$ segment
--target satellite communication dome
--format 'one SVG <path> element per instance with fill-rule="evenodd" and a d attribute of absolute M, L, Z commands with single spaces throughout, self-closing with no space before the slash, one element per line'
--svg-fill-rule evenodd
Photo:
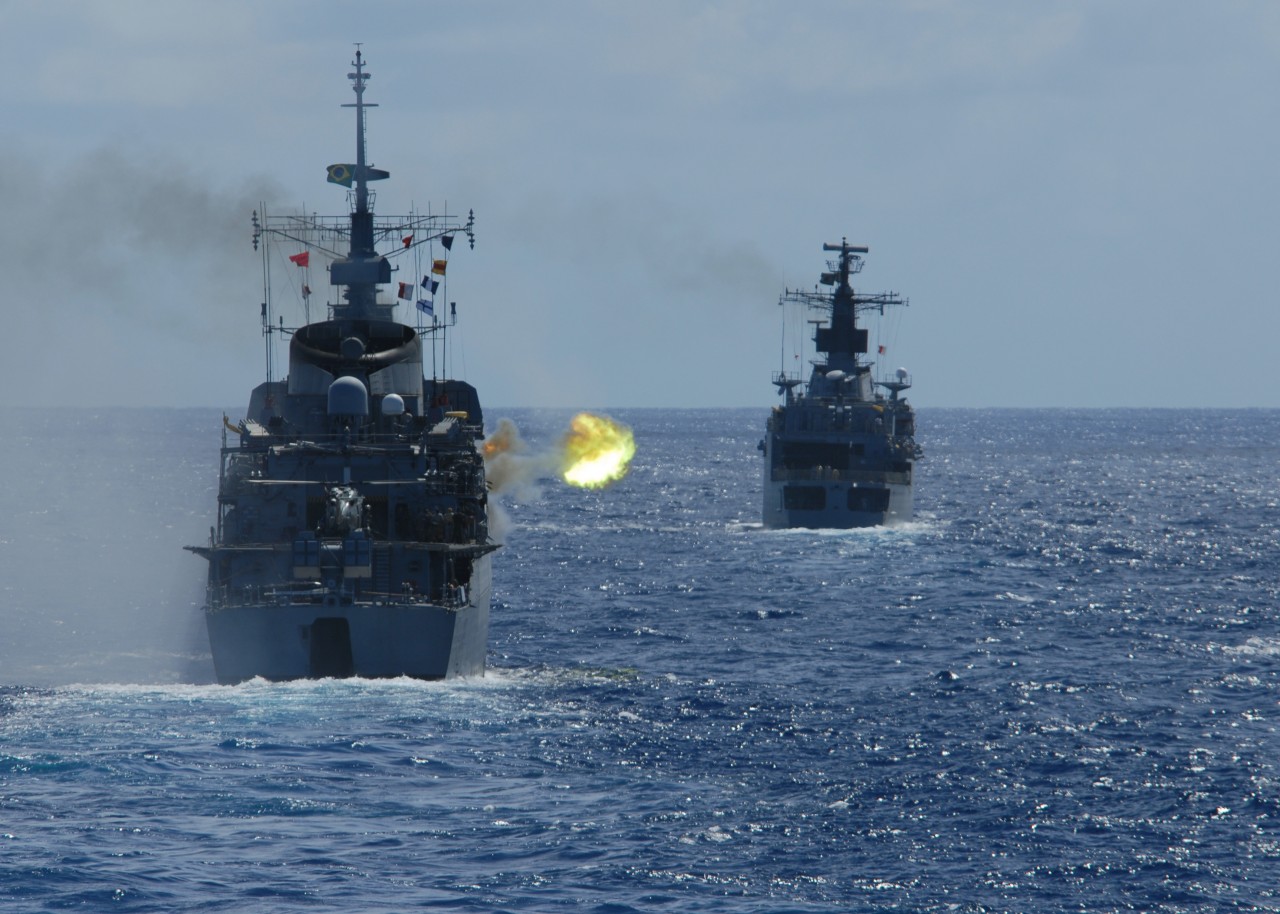
<path fill-rule="evenodd" d="M 328 389 L 328 414 L 332 416 L 367 416 L 369 412 L 369 401 L 367 389 L 362 381 L 355 377 L 345 376 L 332 381 Z"/>
<path fill-rule="evenodd" d="M 405 405 L 402 397 L 394 392 L 385 396 L 382 400 L 381 410 L 383 415 L 388 416 L 398 416 L 403 414 L 405 410 Z"/>
<path fill-rule="evenodd" d="M 901 381 L 905 381 L 907 379 L 909 372 L 903 367 L 899 367 L 896 371 L 897 378 Z"/>
<path fill-rule="evenodd" d="M 835 369 L 826 373 L 825 377 L 829 379 L 838 381 L 845 376 L 845 372 L 839 369 Z"/>

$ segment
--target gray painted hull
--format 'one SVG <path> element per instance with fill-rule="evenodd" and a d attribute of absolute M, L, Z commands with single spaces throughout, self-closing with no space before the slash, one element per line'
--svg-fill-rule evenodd
<path fill-rule="evenodd" d="M 185 547 L 208 561 L 206 623 L 217 681 L 406 676 L 430 679 L 484 674 L 491 598 L 490 540 L 483 454 L 484 417 L 477 391 L 466 381 L 442 377 L 435 363 L 427 379 L 423 340 L 456 324 L 456 312 L 412 325 L 397 319 L 398 300 L 379 295 L 392 281 L 391 261 L 377 250 L 385 238 L 405 238 L 405 248 L 439 238 L 446 252 L 455 236 L 474 247 L 474 213 L 463 223 L 445 214 L 375 217 L 368 182 L 388 178 L 388 172 L 365 168 L 365 63 L 358 47 L 349 78 L 356 97 L 356 165 L 331 166 L 328 180 L 351 188 L 347 230 L 334 217 L 252 214 L 253 250 L 262 249 L 264 296 L 260 311 L 264 333 L 274 332 L 270 264 L 283 255 L 302 268 L 316 255 L 333 288 L 320 320 L 286 331 L 288 372 L 275 380 L 273 344 L 267 339 L 267 379 L 253 390 L 245 417 L 236 423 L 224 414 L 216 521 L 207 545 Z M 295 295 L 306 276 L 288 269 Z M 342 236 L 350 243 L 345 256 L 333 248 Z"/>
<path fill-rule="evenodd" d="M 771 410 L 759 448 L 764 455 L 762 523 L 765 528 L 811 528 L 844 529 L 903 524 L 913 519 L 913 463 L 923 453 L 915 442 L 915 415 L 903 393 L 912 386 L 908 371 L 899 367 L 891 379 L 873 380 L 868 330 L 857 325 L 859 314 L 876 311 L 883 315 L 886 306 L 907 304 L 895 293 L 856 293 L 849 278 L 861 270 L 867 245 L 851 245 L 844 237 L 839 244 L 824 243 L 823 251 L 840 253 L 837 261 L 829 261 L 813 291 L 787 289 L 779 302 L 825 313 L 825 319 L 813 320 L 815 357 L 807 384 L 784 370 L 774 373 L 773 384 L 785 401 Z"/>
<path fill-rule="evenodd" d="M 468 604 L 454 608 L 422 603 L 322 605 L 243 605 L 207 611 L 206 620 L 216 677 L 220 684 L 233 684 L 256 678 L 278 681 L 339 675 L 372 678 L 408 677 L 426 679 L 479 676 L 485 672 L 491 594 L 490 563 L 486 556 L 477 563 Z M 337 644 L 350 660 L 346 669 L 333 667 L 332 650 L 320 650 L 319 639 L 333 640 L 334 620 L 339 620 Z"/>
<path fill-rule="evenodd" d="M 768 529 L 806 528 L 823 529 L 846 529 L 905 524 L 913 519 L 913 493 L 911 485 L 887 483 L 869 487 L 889 490 L 888 507 L 882 511 L 858 511 L 848 509 L 850 488 L 868 488 L 867 483 L 829 481 L 821 484 L 826 493 L 825 506 L 816 510 L 794 508 L 788 509 L 785 505 L 784 490 L 786 483 L 769 480 L 766 466 L 764 485 L 763 526 Z"/>

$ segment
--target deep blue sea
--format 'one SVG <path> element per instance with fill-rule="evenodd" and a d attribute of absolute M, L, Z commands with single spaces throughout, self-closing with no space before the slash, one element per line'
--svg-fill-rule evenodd
<path fill-rule="evenodd" d="M 553 481 L 503 497 L 506 547 L 497 554 L 489 675 L 454 683 L 342 681 L 214 686 L 200 609 L 205 563 L 180 548 L 206 539 L 214 508 L 219 410 L 0 410 L 0 908 L 6 911 L 233 912 L 820 912 L 1280 911 L 1280 410 L 920 410 L 915 523 L 897 530 L 762 532 L 758 452 L 767 406 L 757 410 L 614 411 L 635 429 L 639 449 L 631 475 L 609 490 L 584 492 Z M 558 437 L 570 413 L 490 410 L 514 419 L 535 450 Z"/>

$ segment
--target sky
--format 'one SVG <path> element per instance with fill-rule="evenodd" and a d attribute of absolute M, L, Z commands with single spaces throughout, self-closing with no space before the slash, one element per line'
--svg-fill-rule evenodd
<path fill-rule="evenodd" d="M 907 298 L 872 334 L 887 346 L 878 369 L 908 368 L 916 407 L 1280 407 L 1280 318 L 1274 280 L 1280 197 L 1280 5 L 1268 0 L 1041 0 L 777 0 L 372 2 L 125 0 L 0 1 L 1 170 L 4 357 L 0 359 L 0 406 L 213 406 L 242 410 L 266 371 L 258 318 L 264 278 L 250 239 L 252 210 L 346 213 L 346 191 L 324 180 L 328 164 L 354 160 L 349 64 L 360 41 L 370 74 L 369 160 L 392 174 L 377 186 L 378 214 L 475 210 L 477 245 L 451 251 L 446 297 L 459 305 L 450 363 L 492 407 L 766 407 L 776 402 L 772 372 L 805 370 L 813 352 L 777 300 L 785 288 L 811 288 L 825 265 L 822 243 L 847 239 L 871 248 L 855 288 Z M 301 322 L 291 295 L 272 293 L 288 324 Z"/>

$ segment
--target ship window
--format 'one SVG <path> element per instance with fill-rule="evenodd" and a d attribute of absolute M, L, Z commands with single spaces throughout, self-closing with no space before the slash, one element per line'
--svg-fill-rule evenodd
<path fill-rule="evenodd" d="M 852 511 L 869 512 L 882 512 L 888 510 L 889 502 L 889 490 L 884 488 L 867 488 L 853 487 L 848 492 L 848 509 Z"/>
<path fill-rule="evenodd" d="M 781 464 L 788 469 L 804 469 L 821 466 L 839 470 L 848 470 L 850 449 L 848 444 L 842 443 L 814 442 L 786 442 L 781 449 Z"/>
<path fill-rule="evenodd" d="M 826 492 L 821 486 L 806 486 L 788 485 L 783 488 L 783 501 L 785 510 L 823 510 L 826 506 Z"/>

